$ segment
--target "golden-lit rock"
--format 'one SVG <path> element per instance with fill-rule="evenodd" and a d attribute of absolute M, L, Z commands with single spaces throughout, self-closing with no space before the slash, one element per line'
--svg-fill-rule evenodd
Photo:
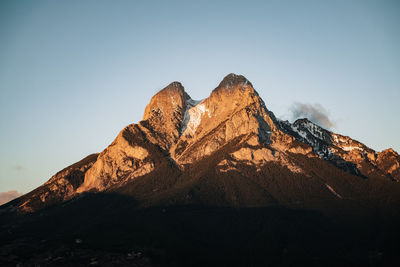
<path fill-rule="evenodd" d="M 86 172 L 84 182 L 77 191 L 78 193 L 94 189 L 101 191 L 116 184 L 122 184 L 136 177 L 141 176 L 150 172 L 154 169 L 154 165 L 150 159 L 148 159 L 149 154 L 146 149 L 138 145 L 132 144 L 126 139 L 126 135 L 140 135 L 140 131 L 136 125 L 130 125 L 121 131 L 113 143 L 100 154 L 97 160 L 90 169 Z"/>
<path fill-rule="evenodd" d="M 179 139 L 181 132 L 183 120 L 187 105 L 187 102 L 190 98 L 184 90 L 183 86 L 178 82 L 173 82 L 152 97 L 150 103 L 146 106 L 142 123 L 139 125 L 144 128 L 143 130 L 148 132 L 148 136 L 153 142 L 158 144 L 164 149 L 169 149 L 171 145 L 175 143 Z"/>

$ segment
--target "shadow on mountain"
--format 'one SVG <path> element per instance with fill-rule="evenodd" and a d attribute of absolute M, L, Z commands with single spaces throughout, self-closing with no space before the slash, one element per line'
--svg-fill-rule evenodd
<path fill-rule="evenodd" d="M 14 266 L 19 263 L 30 266 L 38 265 L 46 266 L 87 266 L 95 257 L 99 266 L 108 265 L 133 265 L 129 260 L 132 251 L 139 251 L 151 260 L 148 266 L 337 266 L 378 266 L 389 265 L 396 259 L 399 236 L 398 226 L 400 221 L 397 213 L 392 216 L 373 213 L 358 214 L 351 212 L 332 216 L 326 213 L 310 210 L 292 209 L 281 206 L 275 206 L 252 208 L 237 208 L 196 205 L 138 208 L 135 198 L 118 194 L 99 193 L 86 195 L 78 199 L 51 207 L 29 215 L 2 214 L 0 218 L 1 224 L 0 238 L 1 242 L 0 265 L 5 266 Z M 105 255 L 119 255 L 112 258 L 104 259 Z"/>

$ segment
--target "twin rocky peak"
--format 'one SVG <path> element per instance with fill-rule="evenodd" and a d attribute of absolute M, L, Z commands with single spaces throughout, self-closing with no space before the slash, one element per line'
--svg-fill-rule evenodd
<path fill-rule="evenodd" d="M 94 154 L 56 174 L 46 184 L 25 196 L 24 202 L 20 202 L 19 208 L 29 211 L 32 203 L 36 200 L 43 203 L 64 201 L 84 192 L 103 191 L 119 187 L 134 182 L 139 178 L 158 171 L 157 175 L 162 175 L 161 169 L 174 168 L 183 173 L 189 168 L 204 160 L 210 161 L 207 168 L 213 168 L 216 173 L 242 172 L 239 164 L 245 164 L 257 172 L 264 166 L 271 163 L 303 176 L 310 177 L 314 176 L 305 166 L 312 163 L 299 163 L 298 158 L 324 160 L 341 170 L 364 179 L 372 175 L 379 175 L 393 181 L 400 181 L 400 157 L 396 152 L 390 149 L 379 153 L 348 137 L 333 133 L 305 119 L 298 120 L 292 124 L 278 119 L 267 108 L 249 81 L 242 75 L 229 74 L 211 93 L 208 98 L 197 102 L 190 97 L 179 82 L 172 83 L 153 96 L 144 113 L 143 120 L 136 124 L 131 124 L 122 130 L 112 144 L 99 154 Z M 217 161 L 212 163 L 211 157 L 217 153 L 221 154 Z"/>
<path fill-rule="evenodd" d="M 120 185 L 122 175 L 128 180 L 150 172 L 156 167 L 153 161 L 145 159 L 152 156 L 142 143 L 148 142 L 156 146 L 161 152 L 182 169 L 188 164 L 192 164 L 203 158 L 208 156 L 230 142 L 239 138 L 242 142 L 246 142 L 253 146 L 266 145 L 276 143 L 277 139 L 282 137 L 275 123 L 276 119 L 266 108 L 264 103 L 249 81 L 242 75 L 229 74 L 211 93 L 209 97 L 201 101 L 195 101 L 190 97 L 179 82 L 173 82 L 154 96 L 146 107 L 142 121 L 137 124 L 130 125 L 121 132 L 112 145 L 100 154 L 98 160 L 88 172 L 83 184 L 77 191 L 82 192 L 92 189 L 103 190 L 116 183 Z M 136 165 L 125 164 L 127 158 L 132 158 Z M 295 138 L 286 137 L 288 142 Z"/>

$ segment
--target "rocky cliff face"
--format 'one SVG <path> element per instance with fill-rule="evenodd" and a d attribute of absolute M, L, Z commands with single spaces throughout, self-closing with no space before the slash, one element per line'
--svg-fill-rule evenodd
<path fill-rule="evenodd" d="M 188 94 L 184 90 L 183 86 L 177 82 L 173 82 L 154 96 L 152 98 L 145 110 L 142 123 L 140 125 L 143 130 L 150 141 L 158 145 L 164 150 L 168 150 L 171 146 L 177 142 L 181 134 L 185 112 L 191 100 Z"/>
<path fill-rule="evenodd" d="M 154 96 L 146 108 L 142 120 L 137 124 L 131 124 L 121 131 L 112 144 L 99 154 L 74 167 L 61 172 L 53 177 L 43 186 L 39 194 L 34 191 L 14 202 L 14 207 L 27 211 L 34 210 L 38 204 L 31 205 L 36 199 L 45 205 L 49 199 L 53 199 L 52 203 L 69 199 L 85 192 L 99 192 L 121 188 L 127 185 L 134 188 L 139 178 L 159 176 L 168 171 L 165 166 L 178 170 L 173 176 L 181 177 L 182 185 L 170 185 L 172 191 L 179 195 L 195 177 L 202 179 L 206 176 L 237 177 L 246 177 L 259 177 L 252 182 L 255 191 L 260 192 L 260 196 L 268 194 L 268 201 L 281 198 L 279 196 L 271 197 L 271 186 L 278 181 L 271 180 L 274 172 L 286 173 L 284 177 L 304 177 L 294 178 L 293 183 L 316 180 L 308 188 L 315 188 L 313 192 L 324 192 L 330 197 L 343 198 L 332 186 L 335 175 L 346 176 L 339 171 L 336 175 L 331 170 L 332 181 L 330 186 L 314 166 L 321 164 L 322 168 L 332 168 L 319 161 L 326 162 L 340 170 L 363 179 L 378 177 L 393 181 L 400 181 L 400 157 L 396 152 L 390 149 L 379 153 L 352 139 L 329 131 L 305 119 L 298 120 L 293 123 L 278 120 L 268 109 L 251 84 L 244 76 L 229 74 L 211 93 L 209 97 L 200 101 L 192 100 L 179 82 L 173 82 Z M 183 199 L 193 199 L 192 191 L 188 188 Z M 143 195 L 155 195 L 160 190 L 156 187 Z M 192 173 L 200 166 L 205 166 L 202 170 Z M 223 191 L 223 198 L 227 197 L 229 191 Z M 230 195 L 232 202 L 238 197 Z"/>

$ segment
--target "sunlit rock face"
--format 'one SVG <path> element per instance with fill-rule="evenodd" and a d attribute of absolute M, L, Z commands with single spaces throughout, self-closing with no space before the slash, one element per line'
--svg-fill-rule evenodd
<path fill-rule="evenodd" d="M 152 97 L 150 103 L 146 106 L 145 111 L 143 116 L 143 120 L 140 124 L 141 129 L 145 132 L 147 137 L 151 142 L 155 143 L 165 150 L 168 150 L 172 144 L 176 143 L 180 136 L 183 125 L 183 121 L 188 102 L 190 98 L 184 90 L 183 86 L 178 82 L 173 82 Z"/>
<path fill-rule="evenodd" d="M 193 102 L 188 105 L 185 114 L 184 126 L 182 130 L 182 134 L 176 145 L 171 148 L 171 154 L 178 164 L 190 164 L 203 157 L 211 154 L 227 143 L 239 137 L 243 140 L 252 136 L 257 136 L 256 144 L 263 143 L 267 144 L 271 143 L 271 136 L 272 132 L 277 130 L 262 100 L 254 89 L 252 85 L 245 77 L 233 74 L 230 74 L 223 80 L 217 88 L 213 90 L 209 97 L 199 102 Z"/>
<path fill-rule="evenodd" d="M 140 138 L 141 133 L 139 127 L 136 125 L 130 125 L 120 132 L 120 133 L 111 145 L 100 154 L 97 160 L 90 169 L 86 172 L 84 182 L 77 191 L 78 193 L 90 190 L 95 189 L 100 191 L 118 184 L 120 186 L 126 182 L 136 177 L 141 176 L 150 172 L 154 169 L 154 164 L 149 156 L 149 151 L 139 144 L 130 143 L 127 136 L 138 136 L 137 140 L 142 141 Z"/>
<path fill-rule="evenodd" d="M 86 192 L 101 192 L 123 187 L 128 184 L 133 184 L 141 177 L 166 176 L 172 188 L 175 180 L 167 175 L 190 179 L 194 174 L 189 171 L 193 169 L 209 168 L 216 175 L 237 175 L 244 177 L 251 171 L 251 177 L 260 176 L 257 183 L 263 184 L 269 173 L 285 173 L 286 177 L 291 175 L 305 177 L 309 179 L 320 179 L 313 167 L 317 160 L 327 162 L 335 168 L 363 179 L 370 177 L 378 177 L 394 181 L 400 181 L 400 156 L 390 148 L 380 153 L 349 137 L 334 133 L 319 126 L 306 119 L 300 119 L 292 123 L 278 119 L 269 111 L 253 86 L 244 76 L 229 73 L 206 99 L 198 101 L 191 99 L 180 82 L 173 82 L 152 97 L 144 112 L 143 121 L 126 126 L 108 147 L 98 155 L 91 156 L 65 169 L 54 176 L 41 187 L 15 201 L 17 208 L 24 211 L 33 211 L 39 207 L 65 201 Z M 324 192 L 331 197 L 344 196 L 333 186 L 334 178 L 330 184 L 321 181 L 311 186 L 318 192 Z M 160 186 L 154 185 L 148 193 L 144 188 L 141 194 L 150 195 L 158 191 Z"/>

